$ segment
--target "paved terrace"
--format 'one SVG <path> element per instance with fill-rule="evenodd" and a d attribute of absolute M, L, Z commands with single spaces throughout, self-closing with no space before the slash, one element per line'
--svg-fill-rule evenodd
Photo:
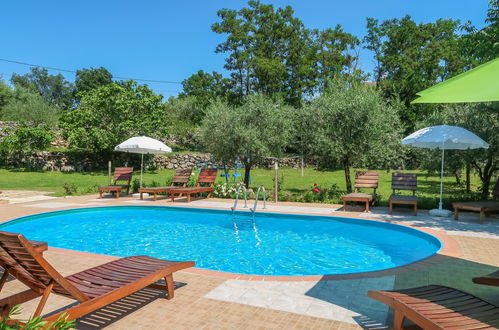
<path fill-rule="evenodd" d="M 495 271 L 499 266 L 499 215 L 488 217 L 484 225 L 478 224 L 478 214 L 463 213 L 460 221 L 431 217 L 424 211 L 413 217 L 409 209 L 401 209 L 389 216 L 386 208 L 374 208 L 371 213 L 362 213 L 360 208 L 353 207 L 347 212 L 343 212 L 340 205 L 286 203 L 267 203 L 267 211 L 274 212 L 356 217 L 393 221 L 420 227 L 446 240 L 446 248 L 438 255 L 411 265 L 391 270 L 352 275 L 304 278 L 278 277 L 274 278 L 219 273 L 195 269 L 178 272 L 174 278 L 177 286 L 175 297 L 171 302 L 163 299 L 164 293 L 147 288 L 105 308 L 78 320 L 77 329 L 189 329 L 193 328 L 206 329 L 304 328 L 323 329 L 382 329 L 390 325 L 391 314 L 385 306 L 367 297 L 367 290 L 396 289 L 431 284 L 442 284 L 462 289 L 499 305 L 499 288 L 478 285 L 471 283 L 471 278 Z M 161 197 L 155 202 L 150 199 L 142 201 L 131 197 L 98 199 L 95 195 L 39 200 L 31 195 L 25 202 L 20 196 L 16 196 L 15 204 L 0 204 L 0 222 L 21 216 L 43 212 L 74 208 L 119 205 L 174 205 L 168 200 Z M 53 248 L 49 248 L 44 256 L 65 276 L 113 259 L 113 257 Z M 229 209 L 233 202 L 221 199 L 197 200 L 187 204 L 182 198 L 173 204 L 178 206 Z M 49 312 L 75 302 L 64 297 L 50 296 L 45 311 Z M 3 297 L 25 289 L 18 281 L 12 280 L 7 283 L 0 296 Z M 23 317 L 27 317 L 34 311 L 37 300 L 25 304 Z"/>

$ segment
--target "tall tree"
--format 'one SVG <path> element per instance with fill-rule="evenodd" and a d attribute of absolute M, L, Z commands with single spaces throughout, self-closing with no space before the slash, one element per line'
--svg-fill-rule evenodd
<path fill-rule="evenodd" d="M 246 95 L 254 93 L 261 93 L 278 99 L 282 99 L 293 105 L 300 105 L 304 96 L 312 96 L 331 76 L 342 72 L 355 62 L 356 56 L 350 52 L 360 42 L 353 36 L 343 31 L 340 26 L 322 31 L 307 29 L 301 21 L 294 16 L 293 10 L 290 6 L 274 9 L 273 5 L 266 5 L 254 0 L 249 0 L 248 7 L 238 10 L 222 9 L 217 13 L 221 21 L 212 25 L 212 30 L 217 33 L 227 35 L 227 39 L 216 47 L 216 53 L 227 53 L 225 68 L 231 72 L 231 80 L 234 91 L 240 95 L 241 99 Z"/>
<path fill-rule="evenodd" d="M 352 191 L 350 168 L 354 166 L 361 167 L 389 168 L 394 165 L 397 160 L 400 149 L 400 127 L 396 107 L 386 103 L 379 90 L 374 86 L 363 84 L 356 80 L 348 79 L 337 79 L 329 85 L 329 90 L 309 104 L 303 107 L 301 119 L 303 125 L 302 138 L 309 153 L 342 166 L 344 170 L 346 186 L 348 192 Z"/>
<path fill-rule="evenodd" d="M 55 75 L 50 75 L 47 69 L 35 67 L 32 67 L 30 73 L 23 75 L 12 74 L 11 82 L 17 87 L 28 88 L 38 92 L 47 102 L 60 108 L 61 109 L 69 109 L 72 105 L 73 90 L 74 88 L 73 84 L 67 81 L 61 74 Z"/>
<path fill-rule="evenodd" d="M 7 103 L 3 108 L 2 113 L 2 119 L 14 121 L 23 122 L 30 127 L 34 127 L 43 124 L 47 126 L 55 126 L 58 119 L 59 108 L 54 105 L 49 103 L 39 94 L 35 91 L 29 88 L 17 87 Z"/>
<path fill-rule="evenodd" d="M 239 106 L 232 106 L 224 102 L 218 101 L 211 105 L 202 124 L 200 135 L 203 143 L 208 151 L 214 154 L 217 160 L 231 162 L 238 158 L 244 163 L 245 169 L 244 184 L 249 187 L 250 172 L 255 163 L 267 156 L 280 156 L 289 142 L 292 128 L 291 111 L 290 107 L 277 104 L 267 97 L 259 94 L 255 94 L 245 98 L 244 103 Z"/>
<path fill-rule="evenodd" d="M 75 84 L 75 94 L 86 91 L 98 88 L 105 85 L 112 83 L 113 76 L 107 69 L 103 67 L 98 68 L 82 69 L 76 71 Z"/>

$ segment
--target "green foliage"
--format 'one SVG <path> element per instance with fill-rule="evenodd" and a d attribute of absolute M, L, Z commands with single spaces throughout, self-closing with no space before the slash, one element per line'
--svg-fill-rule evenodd
<path fill-rule="evenodd" d="M 114 147 L 128 138 L 138 135 L 144 135 L 156 137 L 166 136 L 166 131 L 164 115 L 164 108 L 162 102 L 162 96 L 157 95 L 145 85 L 137 85 L 133 80 L 122 84 L 111 83 L 89 91 L 81 93 L 81 104 L 77 109 L 63 113 L 60 125 L 64 130 L 64 137 L 70 140 L 70 146 L 98 152 L 112 151 Z"/>
<path fill-rule="evenodd" d="M 55 75 L 49 75 L 47 69 L 34 67 L 35 68 L 31 68 L 31 73 L 21 75 L 13 74 L 11 80 L 16 87 L 16 89 L 20 87 L 30 89 L 37 92 L 50 104 L 56 106 L 60 109 L 69 109 L 72 105 L 73 91 L 74 87 L 72 83 L 68 82 L 61 74 Z"/>
<path fill-rule="evenodd" d="M 213 104 L 208 110 L 202 125 L 200 135 L 206 150 L 212 153 L 217 160 L 232 163 L 238 158 L 243 162 L 246 168 L 245 173 L 245 184 L 249 184 L 249 173 L 253 164 L 264 157 L 281 155 L 288 144 L 291 136 L 292 123 L 291 112 L 289 106 L 279 105 L 262 95 L 253 95 L 246 98 L 245 102 L 240 106 L 232 106 L 219 101 Z"/>
<path fill-rule="evenodd" d="M 78 191 L 78 188 L 76 184 L 74 183 L 67 183 L 67 182 L 63 184 L 64 194 L 66 196 L 76 195 Z"/>
<path fill-rule="evenodd" d="M 0 153 L 3 157 L 7 158 L 11 155 L 16 153 L 34 151 L 45 150 L 49 146 L 53 139 L 52 131 L 47 126 L 41 125 L 34 127 L 30 127 L 23 123 L 22 125 L 12 132 L 11 132 L 0 141 Z"/>
<path fill-rule="evenodd" d="M 15 321 L 12 317 L 21 314 L 21 309 L 20 305 L 16 305 L 9 311 L 6 317 L 1 318 L 0 323 L 0 330 L 39 330 L 43 329 L 50 330 L 64 330 L 73 329 L 75 325 L 75 321 L 71 320 L 68 320 L 69 316 L 65 313 L 61 314 L 56 321 L 51 324 L 48 324 L 49 322 L 43 320 L 40 316 L 24 321 L 25 325 Z"/>
<path fill-rule="evenodd" d="M 221 21 L 212 25 L 212 30 L 217 33 L 227 35 L 227 39 L 216 47 L 216 53 L 227 53 L 225 68 L 231 72 L 230 81 L 233 92 L 240 96 L 239 101 L 246 95 L 258 93 L 284 100 L 289 104 L 300 105 L 304 96 L 312 95 L 332 76 L 339 74 L 352 67 L 357 57 L 349 53 L 360 43 L 353 35 L 344 32 L 340 26 L 322 31 L 307 29 L 299 19 L 294 16 L 294 11 L 290 6 L 274 9 L 273 5 L 266 5 L 254 0 L 249 0 L 248 7 L 238 10 L 223 9 L 217 12 Z"/>
<path fill-rule="evenodd" d="M 98 88 L 105 85 L 112 83 L 112 75 L 104 66 L 99 68 L 82 69 L 76 71 L 75 84 L 75 94 L 76 94 Z"/>
<path fill-rule="evenodd" d="M 190 97 L 194 98 L 196 106 L 201 109 L 205 109 L 215 100 L 219 98 L 224 98 L 229 102 L 231 93 L 230 80 L 225 78 L 220 74 L 214 71 L 211 74 L 200 70 L 183 81 L 182 80 L 183 91 L 179 94 L 179 98 Z"/>
<path fill-rule="evenodd" d="M 348 81 L 341 79 L 332 82 L 330 91 L 316 99 L 303 108 L 301 116 L 302 128 L 302 138 L 307 152 L 333 162 L 334 165 L 340 165 L 344 168 L 347 190 L 351 191 L 350 175 L 349 170 L 351 166 L 381 168 L 389 168 L 397 163 L 400 149 L 400 127 L 396 107 L 385 102 L 379 90 L 373 86 L 362 84 L 357 81 Z"/>
<path fill-rule="evenodd" d="M 45 101 L 43 97 L 35 91 L 33 89 L 21 87 L 17 87 L 9 98 L 8 102 L 4 105 L 1 113 L 2 119 L 14 121 L 19 121 L 28 123 L 30 125 L 35 126 L 43 124 L 46 125 L 53 126 L 57 123 L 59 110 L 57 107 Z"/>
<path fill-rule="evenodd" d="M 6 84 L 4 80 L 0 78 L 0 118 L 2 118 L 2 109 L 9 101 L 13 95 L 13 91 L 11 87 Z"/>

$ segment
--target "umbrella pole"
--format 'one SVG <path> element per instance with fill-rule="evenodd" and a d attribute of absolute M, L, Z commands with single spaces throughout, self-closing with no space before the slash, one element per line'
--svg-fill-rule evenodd
<path fill-rule="evenodd" d="M 143 168 L 143 153 L 141 153 L 141 168 L 140 183 L 140 188 L 142 188 L 142 184 Z"/>
<path fill-rule="evenodd" d="M 444 151 L 445 151 L 444 147 L 444 143 L 442 143 L 442 147 L 441 166 L 441 173 L 440 192 L 440 197 L 439 206 L 439 210 L 442 210 L 443 202 L 442 203 L 443 195 L 443 183 L 444 165 Z"/>

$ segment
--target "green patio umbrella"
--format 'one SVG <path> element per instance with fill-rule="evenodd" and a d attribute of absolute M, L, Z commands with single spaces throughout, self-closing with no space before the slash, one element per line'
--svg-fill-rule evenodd
<path fill-rule="evenodd" d="M 495 59 L 466 72 L 456 76 L 416 94 L 420 97 L 410 103 L 462 103 L 485 102 L 490 102 L 499 101 L 499 57 Z"/>

